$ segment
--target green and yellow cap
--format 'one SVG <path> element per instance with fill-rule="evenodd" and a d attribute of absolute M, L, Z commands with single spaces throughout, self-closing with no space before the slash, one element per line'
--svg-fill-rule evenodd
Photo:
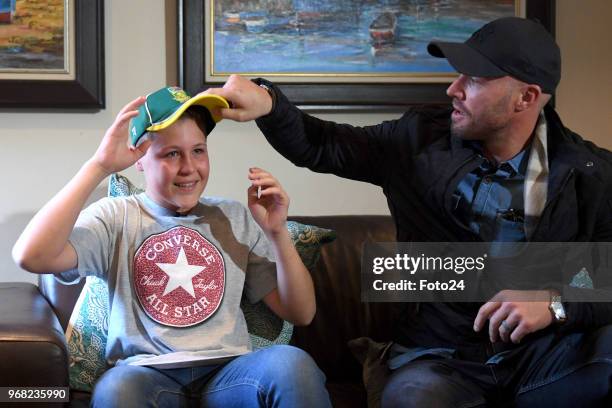
<path fill-rule="evenodd" d="M 204 107 L 202 114 L 206 128 L 207 135 L 211 132 L 215 126 L 223 117 L 211 113 L 214 108 L 228 108 L 229 104 L 225 99 L 219 96 L 210 94 L 201 94 L 191 97 L 182 89 L 178 87 L 165 87 L 157 91 L 148 95 L 144 104 L 139 107 L 139 114 L 130 121 L 130 143 L 135 146 L 142 142 L 142 136 L 147 132 L 154 132 L 167 128 L 179 119 L 182 114 L 192 105 L 196 105 Z"/>

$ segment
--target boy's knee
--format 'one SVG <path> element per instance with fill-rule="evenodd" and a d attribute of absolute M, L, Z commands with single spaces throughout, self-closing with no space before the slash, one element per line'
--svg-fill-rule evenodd
<path fill-rule="evenodd" d="M 146 400 L 151 397 L 151 382 L 154 381 L 146 372 L 148 368 L 131 366 L 119 366 L 111 369 L 102 376 L 95 385 L 92 396 L 91 403 L 91 407 L 142 407 L 147 406 Z"/>
<path fill-rule="evenodd" d="M 308 373 L 306 375 L 312 374 L 313 371 L 320 372 L 316 364 L 310 355 L 302 349 L 288 345 L 276 345 L 260 351 L 266 354 L 266 358 L 270 366 L 275 366 L 274 371 L 280 370 L 285 372 L 292 373 L 300 375 L 304 372 Z"/>
<path fill-rule="evenodd" d="M 273 357 L 274 363 L 269 366 L 270 373 L 277 378 L 276 385 L 277 390 L 284 400 L 291 406 L 301 407 L 303 406 L 330 407 L 329 396 L 325 386 L 326 377 L 309 354 L 303 350 L 294 346 L 282 345 L 269 347 L 267 350 Z"/>
<path fill-rule="evenodd" d="M 291 386 L 309 387 L 309 385 L 316 388 L 325 384 L 325 376 L 310 355 L 302 349 L 293 346 L 285 345 L 276 345 L 260 351 L 267 355 L 265 359 L 270 374 L 278 378 L 282 378 L 283 382 Z"/>
<path fill-rule="evenodd" d="M 117 407 L 122 405 L 125 406 L 135 406 L 134 404 L 139 402 L 137 396 L 141 394 L 138 391 L 138 387 L 133 387 L 131 383 L 125 382 L 118 378 L 113 378 L 113 376 L 102 376 L 95 385 L 92 395 L 91 404 L 92 407 Z"/>

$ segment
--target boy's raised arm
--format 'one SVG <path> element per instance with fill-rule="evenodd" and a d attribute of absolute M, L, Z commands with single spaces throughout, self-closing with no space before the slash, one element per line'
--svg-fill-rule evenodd
<path fill-rule="evenodd" d="M 124 106 L 107 132 L 93 157 L 86 162 L 77 173 L 30 221 L 14 246 L 12 253 L 15 262 L 22 268 L 35 273 L 58 273 L 77 267 L 77 254 L 68 240 L 79 214 L 88 198 L 101 181 L 113 172 L 120 171 L 130 166 L 143 156 L 151 142 L 146 141 L 136 148 L 128 147 L 128 128 L 130 119 L 138 114 L 137 108 L 144 102 L 144 97 L 139 97 Z"/>
<path fill-rule="evenodd" d="M 264 301 L 269 308 L 280 317 L 297 325 L 308 325 L 312 320 L 316 310 L 316 306 L 313 283 L 310 275 L 298 254 L 289 235 L 286 224 L 289 202 L 289 198 L 277 180 L 270 174 L 260 168 L 252 168 L 249 172 L 249 178 L 252 184 L 248 191 L 248 203 L 251 213 L 266 235 L 271 244 L 276 259 L 277 275 L 277 288 L 264 297 Z"/>

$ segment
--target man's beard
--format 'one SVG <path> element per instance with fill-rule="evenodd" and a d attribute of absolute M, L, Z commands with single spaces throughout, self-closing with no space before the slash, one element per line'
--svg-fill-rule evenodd
<path fill-rule="evenodd" d="M 494 105 L 489 107 L 486 111 L 481 112 L 478 118 L 474 119 L 472 113 L 467 111 L 464 106 L 459 104 L 460 111 L 463 116 L 461 125 L 455 124 L 451 118 L 451 122 L 450 131 L 452 136 L 467 140 L 484 140 L 490 138 L 502 129 L 507 126 L 507 110 L 508 98 L 503 98 Z"/>

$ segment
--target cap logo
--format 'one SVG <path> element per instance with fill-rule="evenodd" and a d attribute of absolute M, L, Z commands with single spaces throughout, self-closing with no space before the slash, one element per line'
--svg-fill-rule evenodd
<path fill-rule="evenodd" d="M 217 248 L 197 231 L 183 226 L 178 226 L 162 233 L 150 236 L 140 245 L 134 257 L 133 286 L 142 309 L 155 321 L 164 325 L 176 327 L 189 327 L 203 322 L 212 316 L 222 302 L 225 286 L 225 267 L 223 257 Z"/>
<path fill-rule="evenodd" d="M 190 99 L 189 95 L 182 89 L 178 87 L 169 87 L 168 90 L 172 96 L 174 100 L 175 100 L 180 103 L 184 103 L 186 101 Z"/>

